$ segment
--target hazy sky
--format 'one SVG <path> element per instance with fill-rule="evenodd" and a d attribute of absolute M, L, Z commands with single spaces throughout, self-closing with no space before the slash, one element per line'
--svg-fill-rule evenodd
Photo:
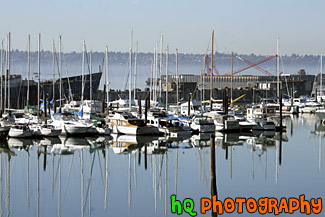
<path fill-rule="evenodd" d="M 81 51 L 82 39 L 86 40 L 88 50 L 104 51 L 106 45 L 113 51 L 128 51 L 130 44 L 130 31 L 134 30 L 134 41 L 139 40 L 139 51 L 151 53 L 162 32 L 164 36 L 164 46 L 168 44 L 172 53 L 176 48 L 185 53 L 206 53 L 213 29 L 215 33 L 215 49 L 220 52 L 229 52 L 233 51 L 239 53 L 274 54 L 276 50 L 276 38 L 280 37 L 280 48 L 282 54 L 314 54 L 325 53 L 325 30 L 324 26 L 325 16 L 325 1 L 320 0 L 200 0 L 50 0 L 6 0 L 1 2 L 0 24 L 1 28 L 0 38 L 6 39 L 6 34 L 10 31 L 12 35 L 12 49 L 27 50 L 27 36 L 31 33 L 33 50 L 37 49 L 37 35 L 40 31 L 42 35 L 42 49 L 51 50 L 51 42 L 54 38 L 57 44 L 59 34 L 62 34 L 64 51 Z"/>

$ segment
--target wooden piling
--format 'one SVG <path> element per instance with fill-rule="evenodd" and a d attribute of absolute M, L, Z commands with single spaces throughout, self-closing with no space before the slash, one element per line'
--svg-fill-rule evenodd
<path fill-rule="evenodd" d="M 189 95 L 188 100 L 188 116 L 190 116 L 190 109 L 191 101 L 191 97 Z"/>
<path fill-rule="evenodd" d="M 225 107 L 226 111 L 225 112 L 227 116 L 228 114 L 228 91 L 226 88 L 225 95 Z"/>
<path fill-rule="evenodd" d="M 229 145 L 225 145 L 225 159 L 228 160 L 229 153 L 228 146 Z"/>
<path fill-rule="evenodd" d="M 222 102 L 223 110 L 225 113 L 225 89 L 222 89 Z"/>
<path fill-rule="evenodd" d="M 138 165 L 141 165 L 141 146 L 138 150 Z"/>
<path fill-rule="evenodd" d="M 142 109 L 141 104 L 141 97 L 142 96 L 138 95 L 138 112 L 141 119 L 142 110 L 140 109 Z"/>
<path fill-rule="evenodd" d="M 279 135 L 280 133 L 279 144 L 279 165 L 281 165 L 282 161 L 282 131 L 280 131 Z"/>
<path fill-rule="evenodd" d="M 148 103 L 149 99 L 148 101 L 148 95 L 145 99 L 145 110 L 144 115 L 145 123 L 147 123 L 147 117 L 148 107 Z"/>

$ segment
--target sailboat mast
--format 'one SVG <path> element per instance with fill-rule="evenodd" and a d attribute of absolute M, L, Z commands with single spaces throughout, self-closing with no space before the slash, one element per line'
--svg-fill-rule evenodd
<path fill-rule="evenodd" d="M 4 106 L 3 104 L 4 110 L 5 110 L 7 106 L 7 99 L 6 101 L 7 93 L 7 71 L 8 70 L 4 71 L 4 80 L 5 78 L 4 87 L 4 96 L 3 100 Z M 6 56 L 6 62 L 8 58 L 8 47 L 7 45 Z M 3 48 L 4 50 L 4 45 Z M 2 43 L 3 45 L 3 42 Z"/>
<path fill-rule="evenodd" d="M 40 117 L 40 45 L 41 35 L 39 32 L 38 41 L 38 96 L 37 100 L 38 104 L 37 103 L 38 107 L 38 111 L 37 114 L 38 120 Z M 46 102 L 44 100 L 43 104 L 44 102 L 44 106 Z M 45 110 L 45 105 L 44 108 Z"/>
<path fill-rule="evenodd" d="M 28 72 L 27 87 L 27 106 L 29 106 L 29 98 L 30 88 L 29 84 L 30 78 L 30 46 L 31 48 L 30 43 L 30 35 L 28 35 Z"/>
<path fill-rule="evenodd" d="M 82 51 L 82 82 L 81 89 L 82 87 L 81 96 L 81 105 L 83 105 L 84 93 L 84 73 L 85 57 L 85 40 L 83 40 Z"/>
<path fill-rule="evenodd" d="M 162 73 L 163 69 L 163 35 L 161 32 L 160 47 L 160 68 L 159 73 L 160 71 L 159 75 L 160 81 L 159 83 L 160 99 L 162 99 L 162 83 L 161 76 L 163 72 Z"/>
<path fill-rule="evenodd" d="M 212 90 L 213 86 L 213 55 L 214 39 L 214 30 L 212 33 L 212 43 L 211 58 L 211 64 L 210 79 L 210 109 L 212 109 L 212 104 L 213 92 L 213 88 Z"/>
<path fill-rule="evenodd" d="M 231 60 L 231 102 L 230 100 L 231 104 L 230 106 L 232 109 L 233 105 L 233 53 L 232 51 Z"/>
<path fill-rule="evenodd" d="M 322 74 L 323 70 L 322 66 L 323 68 L 322 59 L 322 52 L 321 54 L 320 57 L 321 55 L 320 62 L 320 70 L 321 68 L 320 73 L 320 98 L 322 102 L 323 91 L 322 90 Z M 317 96 L 317 93 L 316 94 Z"/>
<path fill-rule="evenodd" d="M 158 92 L 158 84 L 159 86 L 158 79 L 158 42 L 156 45 L 156 57 L 155 61 L 156 59 L 155 66 L 155 75 L 156 79 L 155 86 L 155 97 L 154 101 L 158 102 L 158 96 L 157 98 Z"/>
<path fill-rule="evenodd" d="M 166 110 L 168 113 L 168 58 L 169 52 L 169 48 L 167 45 L 166 52 Z"/>
<path fill-rule="evenodd" d="M 153 69 L 153 76 L 152 91 L 152 100 L 155 101 L 156 101 L 155 98 L 155 94 L 156 90 L 155 85 L 156 87 L 156 79 L 155 81 L 156 77 L 156 48 L 154 48 L 154 54 Z"/>
<path fill-rule="evenodd" d="M 136 91 L 137 87 L 136 83 L 137 75 L 137 63 L 138 47 L 138 40 L 136 43 L 135 61 L 134 72 L 134 101 L 136 98 Z"/>
<path fill-rule="evenodd" d="M 129 85 L 128 83 L 129 87 L 129 109 L 131 109 L 132 94 L 131 90 L 132 70 L 132 48 L 130 48 L 129 53 Z"/>
<path fill-rule="evenodd" d="M 276 64 L 277 78 L 277 97 L 279 102 L 280 90 L 279 75 L 279 38 L 277 38 L 277 57 L 276 59 L 277 63 L 276 61 L 277 66 Z"/>
<path fill-rule="evenodd" d="M 179 114 L 179 83 L 178 68 L 178 49 L 176 49 L 176 94 L 177 110 L 177 117 Z"/>
<path fill-rule="evenodd" d="M 130 46 L 129 57 L 129 80 L 128 78 L 129 84 L 129 109 L 131 110 L 132 93 L 131 91 L 132 75 L 132 56 L 133 40 L 133 29 L 131 32 Z"/>
<path fill-rule="evenodd" d="M 52 93 L 52 97 L 55 101 L 55 43 L 53 39 L 52 46 L 52 56 L 53 72 L 53 82 Z M 56 103 L 52 104 L 55 105 L 55 104 Z"/>
<path fill-rule="evenodd" d="M 7 72 L 8 76 L 7 74 L 8 80 L 8 111 L 10 111 L 10 71 L 11 55 L 11 34 L 9 31 L 8 38 L 8 74 Z"/>
<path fill-rule="evenodd" d="M 0 107 L 2 113 L 3 111 L 3 73 L 4 75 L 3 67 L 4 69 L 3 64 L 4 66 L 3 60 L 4 46 L 3 39 L 1 42 L 2 46 L 1 47 L 1 88 L 0 90 L 1 94 L 0 92 L 1 97 L 0 102 Z"/>
<path fill-rule="evenodd" d="M 150 95 L 150 99 L 148 100 L 152 100 L 153 98 L 153 63 L 154 61 L 151 62 L 150 79 L 151 77 L 150 84 L 150 90 L 149 91 Z"/>
<path fill-rule="evenodd" d="M 62 99 L 61 101 L 62 97 L 62 37 L 60 34 L 59 39 L 59 70 L 60 82 L 59 95 L 60 93 L 59 101 L 60 109 L 62 106 Z"/>
<path fill-rule="evenodd" d="M 90 52 L 90 74 L 89 81 L 90 91 L 90 95 L 89 98 L 91 102 L 92 100 L 92 49 Z"/>
<path fill-rule="evenodd" d="M 108 46 L 106 46 L 105 55 L 105 81 L 106 89 L 106 93 L 103 94 L 106 94 L 106 105 L 108 109 L 109 95 L 109 91 L 108 87 L 109 89 L 108 85 L 109 81 L 108 80 Z"/>

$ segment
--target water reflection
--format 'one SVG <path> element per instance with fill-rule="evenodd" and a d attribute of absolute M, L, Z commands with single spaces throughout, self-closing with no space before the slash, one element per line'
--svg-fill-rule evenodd
<path fill-rule="evenodd" d="M 199 204 L 199 197 L 210 197 L 210 163 L 211 134 L 198 134 L 183 138 L 159 137 L 145 137 L 121 135 L 114 135 L 102 137 L 67 137 L 32 139 L 9 139 L 0 143 L 0 215 L 15 216 L 45 216 L 48 212 L 53 216 L 102 216 L 110 214 L 116 216 L 173 216 L 170 211 L 169 196 L 175 193 L 180 200 L 190 196 Z M 293 116 L 285 120 L 288 133 L 270 132 L 259 132 L 228 134 L 214 133 L 216 176 L 219 199 L 238 196 L 268 196 L 268 192 L 275 192 L 275 196 L 289 196 L 298 190 L 288 183 L 294 183 L 299 186 L 304 186 L 303 182 L 309 179 L 316 181 L 305 193 L 316 197 L 321 183 L 325 181 L 324 174 L 320 173 L 322 165 L 322 141 L 324 137 L 325 127 L 315 116 Z M 306 158 L 303 168 L 298 159 Z M 312 172 L 314 167 L 318 168 L 317 173 Z M 13 208 L 13 200 L 19 209 Z M 308 178 L 304 178 L 304 173 L 308 173 Z M 302 170 L 295 170 L 297 166 Z"/>

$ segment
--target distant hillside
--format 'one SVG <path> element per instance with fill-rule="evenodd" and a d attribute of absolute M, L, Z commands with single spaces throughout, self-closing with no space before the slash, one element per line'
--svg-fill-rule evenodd
<path fill-rule="evenodd" d="M 310 55 L 299 55 L 293 54 L 290 56 L 282 56 L 281 58 L 284 65 L 298 65 L 315 66 L 319 64 L 320 56 Z M 179 63 L 184 65 L 185 64 L 203 64 L 204 54 L 186 54 L 180 53 L 178 56 Z M 109 64 L 120 65 L 124 65 L 128 63 L 129 54 L 120 52 L 109 52 Z M 64 62 L 71 64 L 81 64 L 82 54 L 75 52 L 65 53 L 62 56 Z M 214 63 L 217 65 L 230 65 L 231 61 L 231 55 L 229 54 L 218 53 L 216 52 L 214 56 Z M 19 63 L 27 62 L 27 51 L 22 51 L 14 50 L 11 55 L 12 59 L 12 64 Z M 153 53 L 139 53 L 137 58 L 139 65 L 150 65 L 153 59 Z M 53 56 L 51 51 L 41 51 L 41 62 L 44 64 L 51 64 Z M 104 52 L 94 52 L 92 58 L 95 63 L 104 64 Z M 235 56 L 239 55 L 243 58 L 253 62 L 260 59 L 266 56 L 252 54 L 248 55 L 235 54 Z M 35 63 L 37 60 L 37 52 L 31 52 L 31 61 Z M 171 64 L 175 64 L 175 54 L 169 54 L 169 60 Z M 234 62 L 238 64 L 243 64 L 243 62 L 234 57 Z M 276 60 L 271 60 L 266 64 L 274 64 Z M 165 54 L 163 54 L 164 59 L 165 61 Z M 57 54 L 56 60 L 58 60 L 58 56 Z M 88 55 L 89 58 L 89 52 Z"/>

